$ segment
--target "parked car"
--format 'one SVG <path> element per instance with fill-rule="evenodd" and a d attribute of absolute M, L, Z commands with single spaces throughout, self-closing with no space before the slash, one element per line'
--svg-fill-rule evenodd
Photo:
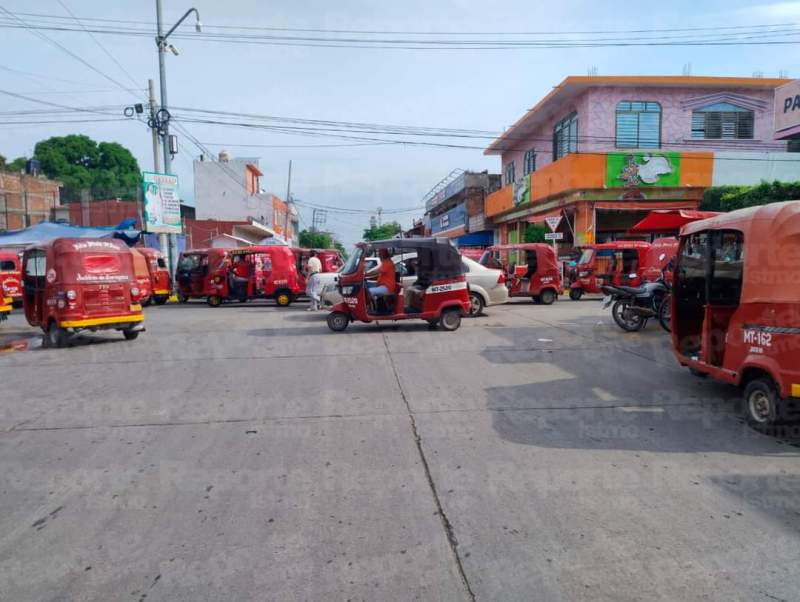
<path fill-rule="evenodd" d="M 467 257 L 462 256 L 461 260 L 468 285 L 470 300 L 470 316 L 479 315 L 486 306 L 506 303 L 508 299 L 508 290 L 505 284 L 505 276 L 502 270 L 487 268 Z M 334 305 L 341 302 L 342 297 L 337 286 L 339 273 L 319 274 L 324 283 L 321 298 L 324 305 Z M 411 266 L 416 259 L 416 252 L 393 256 L 397 272 L 401 277 L 404 285 L 413 283 L 416 277 Z M 364 260 L 369 263 L 366 271 L 368 275 L 377 271 L 380 260 L 376 257 L 369 257 Z"/>

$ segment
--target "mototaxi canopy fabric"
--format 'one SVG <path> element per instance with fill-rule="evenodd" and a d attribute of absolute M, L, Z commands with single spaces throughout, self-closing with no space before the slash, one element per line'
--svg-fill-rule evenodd
<path fill-rule="evenodd" d="M 677 231 L 686 224 L 695 221 L 717 216 L 719 212 L 681 209 L 660 209 L 658 210 L 652 210 L 647 216 L 632 227 L 629 231 L 640 232 L 660 232 Z"/>
<path fill-rule="evenodd" d="M 133 246 L 139 239 L 142 233 L 138 230 L 127 228 L 88 228 L 66 224 L 47 222 L 42 222 L 31 227 L 0 234 L 0 246 L 26 246 L 48 242 L 57 238 L 118 238 L 129 246 Z M 120 226 L 130 226 L 124 223 Z"/>

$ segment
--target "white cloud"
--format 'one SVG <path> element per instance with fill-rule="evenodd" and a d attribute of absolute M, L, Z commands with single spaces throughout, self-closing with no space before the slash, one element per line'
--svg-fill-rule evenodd
<path fill-rule="evenodd" d="M 761 19 L 770 20 L 770 22 L 777 22 L 783 20 L 800 19 L 800 1 L 790 1 L 788 2 L 782 2 L 758 5 L 741 9 L 740 12 L 754 18 Z"/>

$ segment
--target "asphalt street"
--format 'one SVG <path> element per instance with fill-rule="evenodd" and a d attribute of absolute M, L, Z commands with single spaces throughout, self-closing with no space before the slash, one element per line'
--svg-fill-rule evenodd
<path fill-rule="evenodd" d="M 692 376 L 674 361 L 667 336 L 655 323 L 636 335 L 621 332 L 596 300 L 561 300 L 549 308 L 522 301 L 487 309 L 487 316 L 465 320 L 457 332 L 431 331 L 423 321 L 381 326 L 356 324 L 338 335 L 327 330 L 324 312 L 306 312 L 303 303 L 283 309 L 262 302 L 211 308 L 201 303 L 147 308 L 145 334 L 131 343 L 115 332 L 84 337 L 69 349 L 43 349 L 18 310 L 0 328 L 0 408 L 0 600 L 131 600 L 136 601 L 283 600 L 521 600 L 800 600 L 800 441 L 790 433 L 770 437 L 750 430 L 739 418 L 738 390 Z"/>

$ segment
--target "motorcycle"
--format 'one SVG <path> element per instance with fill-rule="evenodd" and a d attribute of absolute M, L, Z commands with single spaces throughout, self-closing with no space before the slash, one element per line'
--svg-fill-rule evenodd
<path fill-rule="evenodd" d="M 645 327 L 649 319 L 657 319 L 664 330 L 671 332 L 670 316 L 671 300 L 671 288 L 665 277 L 666 272 L 662 271 L 660 276 L 655 282 L 647 282 L 638 287 L 603 285 L 602 290 L 605 295 L 603 301 L 603 309 L 612 306 L 612 317 L 619 327 L 628 332 L 633 332 L 641 330 Z"/>

